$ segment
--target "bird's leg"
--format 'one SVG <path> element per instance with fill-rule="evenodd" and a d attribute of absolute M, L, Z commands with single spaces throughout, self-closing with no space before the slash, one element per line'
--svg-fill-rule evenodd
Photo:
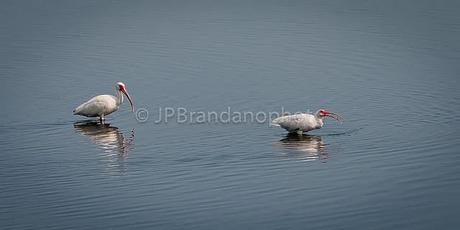
<path fill-rule="evenodd" d="M 100 123 L 103 124 L 104 124 L 105 119 L 104 115 L 100 115 Z"/>

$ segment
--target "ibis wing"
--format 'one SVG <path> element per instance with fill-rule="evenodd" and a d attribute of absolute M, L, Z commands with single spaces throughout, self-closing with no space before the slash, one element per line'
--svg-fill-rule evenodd
<path fill-rule="evenodd" d="M 314 119 L 313 115 L 309 114 L 296 114 L 292 115 L 289 115 L 280 117 L 273 120 L 272 123 L 274 126 L 278 126 L 283 128 L 289 131 L 295 131 L 300 130 L 304 131 L 311 130 L 310 126 L 313 126 Z"/>
<path fill-rule="evenodd" d="M 101 115 L 102 114 L 108 114 L 109 110 L 113 110 L 109 108 L 116 106 L 116 102 L 112 95 L 101 95 L 92 98 L 88 101 L 84 103 L 79 106 L 74 110 L 74 114 L 79 115 L 81 115 L 89 117 L 96 117 Z"/>
<path fill-rule="evenodd" d="M 284 116 L 274 119 L 272 122 L 274 125 L 279 126 L 285 129 L 290 130 L 294 130 L 299 128 L 302 120 L 301 114 L 295 114 L 297 115 L 292 115 Z"/>

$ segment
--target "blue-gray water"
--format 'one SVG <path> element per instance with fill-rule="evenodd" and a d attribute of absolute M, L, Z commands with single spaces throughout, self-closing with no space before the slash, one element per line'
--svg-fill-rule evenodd
<path fill-rule="evenodd" d="M 0 9 L 0 75 L 1 79 L 0 142 L 0 229 L 458 229 L 460 206 L 460 91 L 460 5 L 458 1 L 254 1 L 2 1 Z M 327 108 L 346 117 L 342 125 L 328 119 L 324 128 L 302 137 L 287 137 L 284 130 L 255 122 L 236 124 L 154 124 L 155 112 L 161 107 L 182 107 L 195 111 L 254 111 L 303 111 Z M 137 106 L 151 110 L 151 118 L 146 123 L 138 123 L 126 102 L 118 112 L 109 116 L 106 127 L 80 122 L 86 118 L 72 116 L 72 109 L 95 94 L 114 93 L 115 81 L 124 80 Z"/>

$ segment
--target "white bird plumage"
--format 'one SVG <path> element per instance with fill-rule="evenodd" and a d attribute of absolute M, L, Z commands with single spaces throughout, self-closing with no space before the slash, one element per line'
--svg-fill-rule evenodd
<path fill-rule="evenodd" d="M 105 116 L 110 114 L 118 110 L 120 105 L 123 103 L 123 93 L 127 97 L 131 105 L 132 110 L 134 113 L 134 107 L 131 98 L 127 92 L 125 84 L 121 82 L 117 82 L 116 91 L 118 96 L 106 95 L 99 95 L 92 98 L 86 102 L 80 105 L 73 111 L 74 115 L 80 115 L 88 117 L 99 117 L 102 123 L 105 118 Z"/>
<path fill-rule="evenodd" d="M 298 114 L 283 116 L 276 118 L 272 121 L 272 125 L 280 127 L 286 129 L 290 133 L 295 133 L 302 134 L 303 132 L 307 132 L 316 129 L 320 129 L 324 124 L 323 119 L 327 117 L 332 117 L 340 122 L 342 119 L 338 114 L 328 111 L 324 109 L 320 109 L 314 114 L 306 113 Z"/>

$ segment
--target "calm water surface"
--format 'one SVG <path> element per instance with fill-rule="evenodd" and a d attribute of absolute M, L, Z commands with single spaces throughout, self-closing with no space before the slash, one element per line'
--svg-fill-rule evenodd
<path fill-rule="evenodd" d="M 460 154 L 459 150 L 460 128 L 460 3 L 455 1 L 254 1 L 2 1 L 0 10 L 0 76 L 2 80 L 0 120 L 0 229 L 372 229 L 458 229 L 460 224 Z M 154 124 L 155 112 L 161 107 L 183 107 L 195 111 L 224 111 L 229 107 L 234 111 L 302 111 L 324 107 L 343 115 L 347 121 L 341 125 L 329 119 L 323 129 L 311 132 L 309 136 L 287 136 L 283 130 L 255 122 L 236 124 L 179 124 L 175 122 Z M 71 115 L 74 107 L 95 94 L 114 93 L 114 83 L 124 80 L 137 106 L 151 110 L 150 119 L 144 123 L 137 122 L 126 103 L 101 126 Z"/>

